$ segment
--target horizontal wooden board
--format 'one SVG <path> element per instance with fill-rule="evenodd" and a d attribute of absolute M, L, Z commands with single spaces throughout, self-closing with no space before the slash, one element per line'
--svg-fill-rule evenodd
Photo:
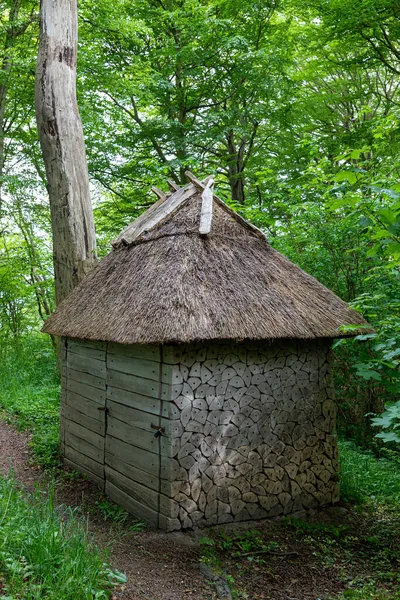
<path fill-rule="evenodd" d="M 158 398 L 159 394 L 159 387 L 158 383 L 152 380 L 124 373 L 110 369 L 108 371 L 107 384 L 115 387 L 153 398 Z"/>
<path fill-rule="evenodd" d="M 112 435 L 107 435 L 106 442 L 106 462 L 108 462 L 108 456 L 110 453 L 128 465 L 133 466 L 150 475 L 158 477 L 159 469 L 159 455 L 141 448 L 132 445 L 111 436 Z"/>
<path fill-rule="evenodd" d="M 89 374 L 98 377 L 105 378 L 106 374 L 106 364 L 104 360 L 98 360 L 94 358 L 80 354 L 76 354 L 68 350 L 67 359 L 67 365 L 68 369 L 72 369 L 79 372 Z"/>
<path fill-rule="evenodd" d="M 72 393 L 77 395 L 102 406 L 105 406 L 106 393 L 105 389 L 102 390 L 98 388 L 80 382 L 73 379 L 68 379 L 66 382 L 66 388 L 68 391 L 68 395 Z"/>
<path fill-rule="evenodd" d="M 122 506 L 137 519 L 142 519 L 154 527 L 158 527 L 158 516 L 157 512 L 130 497 L 129 495 L 124 492 L 115 485 L 109 481 L 106 481 L 105 486 L 105 493 L 113 501 Z"/>
<path fill-rule="evenodd" d="M 121 355 L 108 354 L 107 359 L 107 367 L 114 370 L 155 381 L 159 381 L 160 369 L 160 363 L 158 362 L 145 359 Z"/>
<path fill-rule="evenodd" d="M 146 396 L 118 388 L 109 385 L 107 388 L 107 398 L 111 400 L 127 406 L 133 408 L 155 415 L 159 415 L 161 408 L 161 401 L 155 398 L 150 398 Z"/>
<path fill-rule="evenodd" d="M 104 449 L 104 437 L 98 434 L 87 429 L 83 426 L 78 424 L 71 421 L 66 420 L 65 423 L 66 431 L 67 431 L 77 436 L 88 442 L 97 448 Z"/>
<path fill-rule="evenodd" d="M 72 342 L 88 348 L 106 350 L 107 342 L 102 341 L 86 340 L 74 338 L 66 338 L 68 346 L 71 342 Z"/>
<path fill-rule="evenodd" d="M 65 446 L 65 457 L 73 462 L 77 465 L 83 470 L 88 470 L 102 479 L 104 479 L 104 464 L 101 464 L 94 460 L 82 454 L 67 444 Z"/>
<path fill-rule="evenodd" d="M 155 424 L 159 425 L 165 429 L 165 433 L 168 434 L 169 430 L 169 421 L 166 419 L 155 418 L 155 415 L 141 411 L 113 401 L 107 401 L 108 417 L 113 417 L 130 425 L 146 431 L 151 432 L 154 436 L 155 430 L 150 426 Z"/>
<path fill-rule="evenodd" d="M 168 439 L 165 437 L 156 438 L 154 435 L 155 431 L 151 429 L 149 431 L 141 429 L 123 422 L 109 414 L 107 422 L 107 435 L 110 435 L 127 443 L 149 451 L 149 452 L 160 453 L 166 455 L 168 447 Z"/>
<path fill-rule="evenodd" d="M 114 343 L 108 343 L 108 354 L 112 354 L 128 356 L 143 359 L 155 361 L 160 361 L 160 347 L 156 345 L 143 345 L 139 344 L 129 345 L 125 345 Z"/>
<path fill-rule="evenodd" d="M 69 459 L 65 458 L 64 457 L 63 463 L 68 467 L 76 471 L 83 473 L 87 476 L 87 478 L 95 482 L 99 486 L 101 490 L 104 490 L 105 483 L 104 479 L 93 473 L 87 469 L 84 470 L 75 463 Z"/>
<path fill-rule="evenodd" d="M 105 422 L 105 411 L 101 409 L 105 409 L 105 404 L 101 404 L 94 401 L 90 399 L 85 398 L 73 392 L 69 391 L 68 392 L 65 399 L 65 404 L 84 414 L 85 415 L 103 423 Z"/>
<path fill-rule="evenodd" d="M 159 496 L 158 492 L 134 481 L 125 476 L 106 465 L 105 468 L 105 479 L 110 482 L 127 494 L 134 500 L 141 503 L 155 511 L 158 511 L 159 501 Z"/>
<path fill-rule="evenodd" d="M 75 340 L 69 340 L 68 345 L 68 354 L 69 352 L 102 361 L 106 361 L 106 352 L 104 348 L 97 348 L 86 345 L 79 341 Z"/>
<path fill-rule="evenodd" d="M 146 486 L 155 491 L 158 491 L 159 484 L 158 483 L 158 478 L 139 469 L 132 465 L 128 464 L 121 460 L 121 458 L 110 453 L 106 453 L 106 465 L 115 471 L 117 471 L 133 481 Z"/>
<path fill-rule="evenodd" d="M 99 449 L 88 442 L 68 431 L 66 431 L 65 441 L 67 441 L 69 446 L 70 446 L 79 452 L 100 463 L 104 462 L 104 448 Z"/>
<path fill-rule="evenodd" d="M 106 388 L 106 379 L 104 378 L 93 375 L 86 373 L 81 372 L 71 368 L 67 368 L 67 378 L 68 382 L 71 379 L 77 382 L 103 390 L 107 389 Z"/>
<path fill-rule="evenodd" d="M 83 427 L 104 437 L 105 433 L 105 423 L 104 412 L 103 415 L 103 419 L 102 420 L 90 417 L 83 413 L 77 410 L 73 407 L 66 403 L 61 407 L 61 413 L 67 421 L 72 421 L 78 424 Z"/>

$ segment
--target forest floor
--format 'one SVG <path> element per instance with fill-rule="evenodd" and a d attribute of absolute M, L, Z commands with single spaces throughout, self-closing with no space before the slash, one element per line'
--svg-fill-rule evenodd
<path fill-rule="evenodd" d="M 208 529 L 203 531 L 168 534 L 143 529 L 145 525 L 130 518 L 122 509 L 107 501 L 95 485 L 71 472 L 60 470 L 54 481 L 57 503 L 77 507 L 88 522 L 90 531 L 100 546 L 110 548 L 112 566 L 126 574 L 128 581 L 115 590 L 113 600 L 209 600 L 228 597 L 220 584 L 219 592 L 200 567 L 201 563 L 229 585 L 233 599 L 264 600 L 324 600 L 348 598 L 360 600 L 392 600 L 400 598 L 399 548 L 400 544 L 400 516 L 397 509 L 365 508 L 355 511 L 346 505 L 300 514 L 290 517 Z M 17 480 L 30 490 L 37 484 L 46 491 L 50 477 L 34 463 L 29 446 L 30 435 L 18 432 L 10 425 L 0 420 L 0 469 L 5 475 L 11 467 Z"/>

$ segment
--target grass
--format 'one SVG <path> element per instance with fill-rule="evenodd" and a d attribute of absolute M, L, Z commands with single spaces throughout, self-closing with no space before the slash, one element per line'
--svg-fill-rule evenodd
<path fill-rule="evenodd" d="M 391 458 L 378 458 L 372 453 L 359 448 L 352 442 L 343 440 L 340 444 L 341 486 L 341 497 L 344 502 L 360 505 L 393 507 L 391 508 L 398 509 L 400 505 L 400 455 L 393 453 Z"/>
<path fill-rule="evenodd" d="M 8 344 L 4 342 L 0 345 L 0 410 L 3 410 L 6 420 L 16 425 L 19 430 L 26 430 L 32 432 L 32 440 L 31 445 L 37 463 L 44 467 L 52 467 L 58 463 L 58 431 L 59 409 L 59 378 L 56 368 L 55 355 L 48 336 L 42 336 L 36 334 L 17 343 Z"/>
<path fill-rule="evenodd" d="M 0 600 L 98 600 L 110 598 L 111 593 L 116 584 L 126 581 L 123 575 L 110 569 L 107 563 L 107 556 L 96 547 L 88 535 L 86 525 L 77 512 L 66 507 L 54 508 L 54 496 L 52 488 L 45 492 L 38 490 L 27 495 L 21 491 L 12 477 L 0 478 L 0 572 L 2 577 L 0 584 Z"/>

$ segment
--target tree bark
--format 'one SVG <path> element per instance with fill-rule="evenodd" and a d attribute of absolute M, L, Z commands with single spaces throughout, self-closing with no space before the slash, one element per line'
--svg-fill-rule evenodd
<path fill-rule="evenodd" d="M 41 0 L 40 23 L 40 40 L 36 74 L 35 99 L 36 115 L 40 141 L 46 170 L 52 221 L 56 300 L 57 304 L 63 300 L 80 280 L 93 268 L 97 261 L 94 221 L 90 195 L 88 173 L 83 132 L 76 99 L 77 27 L 77 0 Z"/>

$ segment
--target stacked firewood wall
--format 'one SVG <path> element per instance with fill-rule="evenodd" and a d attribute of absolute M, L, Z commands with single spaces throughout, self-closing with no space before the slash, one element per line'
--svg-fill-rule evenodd
<path fill-rule="evenodd" d="M 212 344 L 208 346 L 190 346 L 176 350 L 169 360 L 176 363 L 171 400 L 172 469 L 175 527 L 189 527 L 269 517 L 336 502 L 339 498 L 337 441 L 335 435 L 335 409 L 329 361 L 329 343 L 309 342 L 262 344 Z"/>

